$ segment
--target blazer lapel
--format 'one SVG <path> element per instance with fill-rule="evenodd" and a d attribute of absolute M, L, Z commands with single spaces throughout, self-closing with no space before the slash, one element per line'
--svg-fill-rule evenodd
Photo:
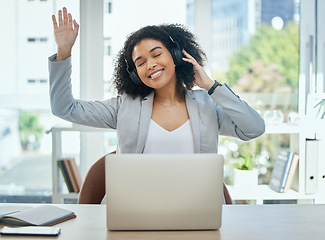
<path fill-rule="evenodd" d="M 137 144 L 136 153 L 142 153 L 144 149 L 145 144 L 147 137 L 148 130 L 151 118 L 152 113 L 152 109 L 154 96 L 154 92 L 152 92 L 146 97 L 142 100 L 141 105 L 142 103 L 140 117 L 139 130 L 139 134 Z"/>
<path fill-rule="evenodd" d="M 199 114 L 197 102 L 196 103 L 195 98 L 193 95 L 191 91 L 187 91 L 185 98 L 186 102 L 186 104 L 190 120 L 193 134 L 194 140 L 194 149 L 195 153 L 200 153 L 200 138 L 199 119 Z"/>

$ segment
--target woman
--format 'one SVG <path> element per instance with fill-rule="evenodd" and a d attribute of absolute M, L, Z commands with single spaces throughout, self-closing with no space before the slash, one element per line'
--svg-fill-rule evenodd
<path fill-rule="evenodd" d="M 70 80 L 71 70 L 71 50 L 78 34 L 78 25 L 66 8 L 58 12 L 58 24 L 54 15 L 52 17 L 57 48 L 57 53 L 49 58 L 51 107 L 54 115 L 69 121 L 90 126 L 117 129 L 117 153 L 216 153 L 219 134 L 236 137 L 246 141 L 257 137 L 264 133 L 265 125 L 263 120 L 258 113 L 231 91 L 226 84 L 221 84 L 210 79 L 203 69 L 203 64 L 205 56 L 190 32 L 180 25 L 147 26 L 130 35 L 119 53 L 115 68 L 114 80 L 119 96 L 107 100 L 91 102 L 73 99 Z M 195 84 L 202 90 L 191 90 Z"/>

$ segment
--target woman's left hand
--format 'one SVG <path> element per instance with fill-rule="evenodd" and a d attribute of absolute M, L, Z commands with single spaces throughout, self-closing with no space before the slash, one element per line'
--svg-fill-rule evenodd
<path fill-rule="evenodd" d="M 192 64 L 195 76 L 195 84 L 199 86 L 201 88 L 208 90 L 213 86 L 214 82 L 214 81 L 210 79 L 210 78 L 207 74 L 202 66 L 189 54 L 184 50 L 182 50 L 183 55 L 185 56 L 183 59 L 183 60 Z"/>

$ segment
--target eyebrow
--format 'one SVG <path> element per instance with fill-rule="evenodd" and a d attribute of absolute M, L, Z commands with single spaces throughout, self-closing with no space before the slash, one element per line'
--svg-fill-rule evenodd
<path fill-rule="evenodd" d="M 163 49 L 159 46 L 157 46 L 153 48 L 149 51 L 150 53 L 157 49 Z M 137 57 L 134 61 L 134 63 L 137 63 L 135 62 L 143 57 L 141 56 Z"/>

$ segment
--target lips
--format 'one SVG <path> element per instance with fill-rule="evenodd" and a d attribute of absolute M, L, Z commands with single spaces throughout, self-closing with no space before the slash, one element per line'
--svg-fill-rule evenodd
<path fill-rule="evenodd" d="M 155 79 L 159 77 L 163 74 L 163 69 L 159 70 L 158 70 L 152 73 L 148 76 L 150 79 Z"/>

